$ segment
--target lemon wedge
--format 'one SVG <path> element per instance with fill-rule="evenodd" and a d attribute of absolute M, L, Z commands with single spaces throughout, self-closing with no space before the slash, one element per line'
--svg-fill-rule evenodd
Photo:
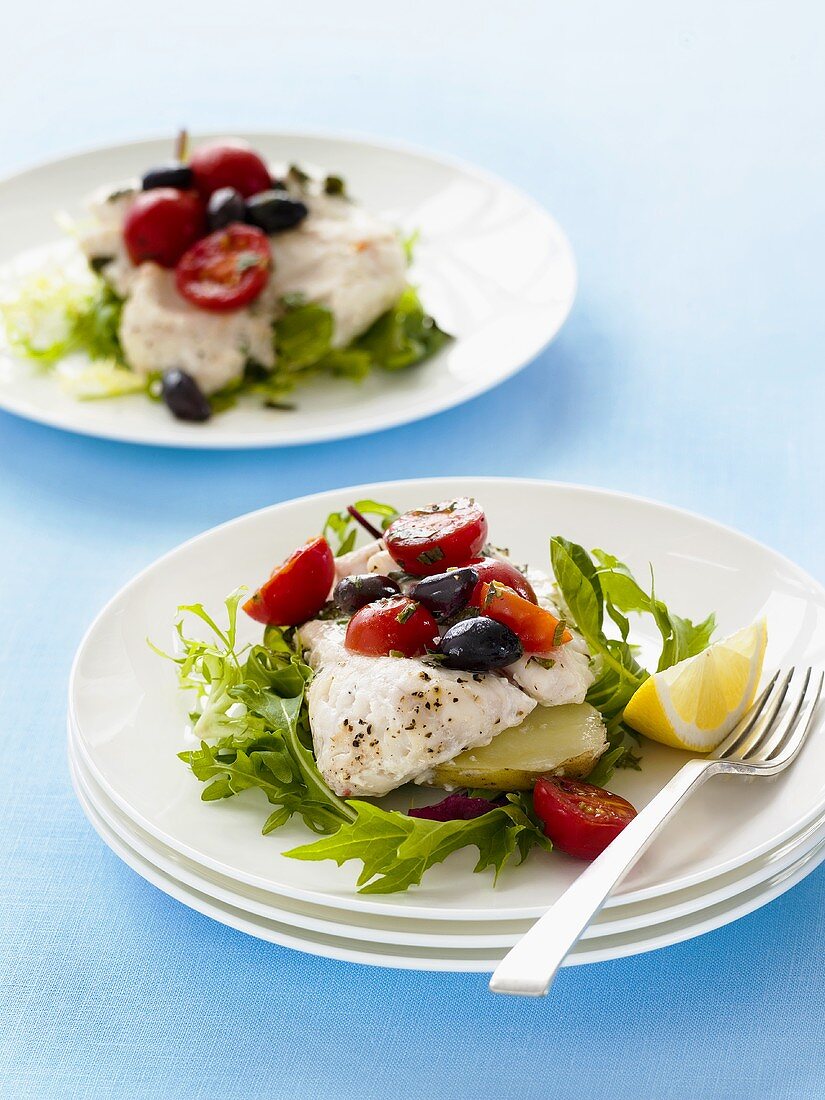
<path fill-rule="evenodd" d="M 702 752 L 712 751 L 729 734 L 753 701 L 761 675 L 767 639 L 766 621 L 761 619 L 750 626 L 709 646 L 706 650 L 650 677 L 638 688 L 625 709 L 624 718 L 629 726 L 653 740 L 678 748 Z"/>

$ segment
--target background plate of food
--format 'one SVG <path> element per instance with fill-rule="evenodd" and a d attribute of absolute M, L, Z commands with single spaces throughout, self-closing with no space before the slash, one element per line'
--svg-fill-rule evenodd
<path fill-rule="evenodd" d="M 557 334 L 573 303 L 577 276 L 570 246 L 557 223 L 534 200 L 488 173 L 438 155 L 366 140 L 292 133 L 258 133 L 241 138 L 212 136 L 145 141 L 91 151 L 32 168 L 0 183 L 0 407 L 30 419 L 85 434 L 146 444 L 202 448 L 248 448 L 291 445 L 358 435 L 414 420 L 464 402 L 498 384 L 531 361 Z"/>

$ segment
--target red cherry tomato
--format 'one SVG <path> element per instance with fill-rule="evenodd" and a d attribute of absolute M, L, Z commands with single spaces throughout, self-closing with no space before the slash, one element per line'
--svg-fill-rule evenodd
<path fill-rule="evenodd" d="M 166 188 L 158 188 L 139 193 L 126 215 L 123 231 L 124 241 L 130 258 L 134 264 L 153 261 L 168 269 L 174 267 L 180 258 L 205 231 L 205 218 L 203 205 L 195 192 Z"/>
<path fill-rule="evenodd" d="M 259 229 L 239 224 L 231 224 L 201 239 L 182 256 L 176 267 L 176 285 L 181 295 L 198 307 L 215 312 L 229 311 L 243 307 L 258 297 L 267 283 L 272 264 L 267 236 Z"/>
<path fill-rule="evenodd" d="M 190 159 L 190 166 L 194 174 L 196 187 L 204 199 L 221 188 L 232 187 L 245 198 L 271 188 L 271 178 L 267 164 L 247 143 L 237 140 L 210 143 L 196 149 Z"/>
<path fill-rule="evenodd" d="M 274 570 L 270 577 L 244 605 L 243 610 L 254 619 L 268 625 L 291 626 L 299 625 L 316 615 L 328 598 L 336 574 L 332 551 L 324 538 L 320 537 L 306 543 Z"/>
<path fill-rule="evenodd" d="M 476 586 L 469 601 L 471 605 L 478 607 L 480 603 L 483 583 L 497 581 L 514 590 L 518 595 L 534 604 L 538 603 L 536 595 L 531 585 L 524 575 L 513 565 L 509 562 L 494 558 L 482 558 L 469 563 L 479 576 L 479 582 Z"/>
<path fill-rule="evenodd" d="M 495 582 L 482 582 L 481 597 L 478 605 L 482 613 L 510 627 L 518 636 L 526 652 L 541 654 L 572 640 L 572 635 L 552 613 L 520 596 L 513 589 Z"/>
<path fill-rule="evenodd" d="M 577 780 L 559 777 L 543 777 L 537 781 L 533 794 L 534 809 L 544 826 L 545 833 L 560 850 L 579 859 L 594 860 L 638 813 L 632 804 L 620 796 L 592 784 Z"/>
<path fill-rule="evenodd" d="M 345 646 L 351 651 L 370 656 L 387 656 L 393 654 L 400 654 L 406 657 L 419 656 L 432 646 L 439 632 L 437 623 L 431 614 L 415 601 L 403 596 L 382 599 L 364 606 L 350 619 L 346 633 Z"/>
<path fill-rule="evenodd" d="M 405 513 L 394 520 L 385 533 L 384 537 L 387 550 L 401 568 L 412 575 L 421 576 L 442 572 L 451 567 L 465 565 L 470 559 L 478 556 L 486 540 L 488 527 L 484 512 L 475 501 L 465 497 L 446 501 Z"/>

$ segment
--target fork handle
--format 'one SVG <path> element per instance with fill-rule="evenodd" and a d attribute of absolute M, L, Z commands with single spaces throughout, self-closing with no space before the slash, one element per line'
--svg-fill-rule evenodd
<path fill-rule="evenodd" d="M 580 876 L 509 952 L 497 967 L 489 983 L 492 992 L 539 996 L 546 993 L 564 959 L 601 908 L 611 891 L 633 865 L 677 808 L 714 773 L 725 769 L 718 760 L 694 759 L 687 763 Z"/>

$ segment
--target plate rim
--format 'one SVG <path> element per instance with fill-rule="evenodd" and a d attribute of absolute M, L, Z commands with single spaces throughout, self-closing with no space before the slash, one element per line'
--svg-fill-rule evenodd
<path fill-rule="evenodd" d="M 537 478 L 528 478 L 462 475 L 453 477 L 407 478 L 335 488 L 284 500 L 237 516 L 183 541 L 160 556 L 141 570 L 107 601 L 84 633 L 72 661 L 68 686 L 68 712 L 78 733 L 78 743 L 93 775 L 110 798 L 148 833 L 184 854 L 194 862 L 210 867 L 217 872 L 261 888 L 270 889 L 245 874 L 239 875 L 230 868 L 183 845 L 176 845 L 149 820 L 135 815 L 127 804 L 102 776 L 87 752 L 80 722 L 76 719 L 74 699 L 77 690 L 79 665 L 90 637 L 118 601 L 155 569 L 218 532 L 288 505 L 328 502 L 345 495 L 373 494 L 413 485 L 421 486 L 422 491 L 437 490 L 471 482 L 477 487 L 488 484 L 550 487 L 556 491 L 608 497 L 671 512 L 694 520 L 742 540 L 802 575 L 825 602 L 825 586 L 784 555 L 734 528 L 690 510 L 622 491 Z M 337 908 L 409 915 L 409 911 L 398 903 L 374 901 L 357 893 L 351 898 L 333 898 L 296 887 L 279 890 L 286 896 Z M 784 831 L 749 850 L 742 859 L 733 859 L 719 866 L 716 873 L 724 874 L 784 843 L 825 810 L 824 790 L 822 802 Z M 622 894 L 616 905 L 636 903 L 695 885 L 706 878 L 701 871 L 672 880 L 666 891 L 650 886 Z M 444 910 L 415 907 L 422 919 L 492 920 L 489 910 L 465 910 L 451 918 L 444 915 Z M 536 918 L 544 911 L 540 906 L 508 913 L 504 920 Z"/>
<path fill-rule="evenodd" d="M 541 355 L 557 337 L 569 318 L 578 293 L 578 267 L 570 239 L 558 220 L 529 192 L 492 171 L 455 155 L 430 150 L 414 143 L 382 138 L 353 130 L 330 131 L 319 128 L 285 128 L 274 130 L 245 129 L 236 136 L 246 140 L 304 139 L 362 146 L 372 150 L 412 157 L 458 172 L 510 193 L 547 222 L 549 230 L 563 253 L 570 272 L 570 282 L 560 308 L 559 320 L 553 332 L 526 357 L 518 357 L 514 365 L 491 380 L 476 376 L 458 393 L 447 394 L 423 411 L 399 401 L 397 410 L 379 423 L 352 429 L 353 419 L 346 418 L 325 428 L 286 439 L 245 439 L 240 435 L 225 438 L 199 437 L 193 433 L 157 438 L 138 431 L 123 432 L 109 427 L 105 421 L 99 426 L 69 424 L 60 410 L 38 412 L 0 385 L 0 410 L 28 421 L 88 438 L 96 438 L 124 444 L 166 448 L 178 450 L 233 451 L 263 450 L 302 446 L 373 435 L 435 416 L 473 400 L 512 378 Z M 0 189 L 27 176 L 59 167 L 67 161 L 91 158 L 115 151 L 119 152 L 170 139 L 168 135 L 136 137 L 124 142 L 95 144 L 29 164 L 0 177 Z M 190 133 L 190 141 L 210 140 L 227 136 L 224 132 L 209 130 Z"/>

